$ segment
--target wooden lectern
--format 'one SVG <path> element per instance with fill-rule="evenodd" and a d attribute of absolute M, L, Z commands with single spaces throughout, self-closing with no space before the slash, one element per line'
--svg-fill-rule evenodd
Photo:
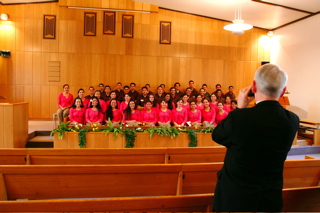
<path fill-rule="evenodd" d="M 25 148 L 28 137 L 28 103 L 22 102 L 24 103 L 0 103 L 0 148 Z"/>

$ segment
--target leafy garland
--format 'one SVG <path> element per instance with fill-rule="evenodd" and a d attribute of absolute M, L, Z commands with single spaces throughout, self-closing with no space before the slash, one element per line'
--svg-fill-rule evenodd
<path fill-rule="evenodd" d="M 150 140 L 153 136 L 155 132 L 156 133 L 161 136 L 163 137 L 168 136 L 170 136 L 172 138 L 176 137 L 180 135 L 180 131 L 178 129 L 170 127 L 162 126 L 158 127 L 151 127 L 147 129 L 144 130 L 144 132 L 149 132 L 150 134 Z"/>
<path fill-rule="evenodd" d="M 198 142 L 196 133 L 212 133 L 215 128 L 211 127 L 196 130 L 192 129 L 179 129 L 172 127 L 167 127 L 163 126 L 157 127 L 151 127 L 143 131 L 141 128 L 134 129 L 128 128 L 123 129 L 122 126 L 118 127 L 114 127 L 111 121 L 108 121 L 108 128 L 104 128 L 100 129 L 98 127 L 94 126 L 90 128 L 85 128 L 81 129 L 77 126 L 73 127 L 68 126 L 70 122 L 61 123 L 58 128 L 52 130 L 51 137 L 54 133 L 58 132 L 58 138 L 62 140 L 64 133 L 72 131 L 73 132 L 78 132 L 78 140 L 80 148 L 86 148 L 86 133 L 91 131 L 96 132 L 104 132 L 106 136 L 107 134 L 113 132 L 114 141 L 120 132 L 124 138 L 125 136 L 126 144 L 125 148 L 133 148 L 135 141 L 137 132 L 146 132 L 150 133 L 150 140 L 155 133 L 163 137 L 169 136 L 172 138 L 179 136 L 181 132 L 187 133 L 190 141 L 189 147 L 197 147 Z"/>
<path fill-rule="evenodd" d="M 192 129 L 187 129 L 185 132 L 187 133 L 190 141 L 189 146 L 190 147 L 197 147 L 198 139 L 197 141 L 196 131 Z"/>
<path fill-rule="evenodd" d="M 58 139 L 63 139 L 63 137 L 64 133 L 72 131 L 72 129 L 73 128 L 69 127 L 68 126 L 70 122 L 69 120 L 68 122 L 62 123 L 59 124 L 58 128 L 56 128 L 51 131 L 50 136 L 51 136 L 55 133 L 57 132 L 58 134 Z"/>
<path fill-rule="evenodd" d="M 83 128 L 85 129 L 80 129 L 78 135 L 78 140 L 80 149 L 81 148 L 86 148 L 86 133 L 90 131 L 89 130 L 88 128 Z"/>

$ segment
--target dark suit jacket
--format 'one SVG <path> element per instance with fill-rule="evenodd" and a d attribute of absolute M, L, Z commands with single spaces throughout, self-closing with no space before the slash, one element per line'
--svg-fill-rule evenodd
<path fill-rule="evenodd" d="M 299 125 L 299 119 L 297 115 L 285 109 L 276 101 L 264 101 L 259 103 L 254 107 L 232 111 L 215 129 L 212 134 L 212 140 L 227 147 L 223 168 L 217 173 L 218 179 L 214 197 L 214 210 L 221 212 L 229 212 L 236 211 L 238 212 L 281 211 L 282 206 L 283 166 L 287 154 L 290 149 Z"/>

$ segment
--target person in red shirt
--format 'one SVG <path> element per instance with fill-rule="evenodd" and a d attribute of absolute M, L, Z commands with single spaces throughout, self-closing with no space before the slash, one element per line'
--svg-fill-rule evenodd
<path fill-rule="evenodd" d="M 204 109 L 200 112 L 202 112 L 202 118 L 203 126 L 206 127 L 212 127 L 216 126 L 215 120 L 216 116 L 216 111 L 214 107 L 210 107 L 210 104 L 208 100 L 207 99 L 203 99 Z"/>
<path fill-rule="evenodd" d="M 73 124 L 78 124 L 76 123 L 84 124 L 85 122 L 85 115 L 86 109 L 83 105 L 81 98 L 77 97 L 78 98 L 75 98 L 74 102 L 71 108 L 70 107 L 69 119 L 72 125 Z"/>
<path fill-rule="evenodd" d="M 191 101 L 190 104 L 190 111 L 188 111 L 188 123 L 190 122 L 191 125 L 196 127 L 201 125 L 201 121 L 202 117 L 201 112 L 199 109 L 197 109 L 196 103 L 193 101 Z"/>
<path fill-rule="evenodd" d="M 69 113 L 69 110 L 73 103 L 74 99 L 73 95 L 69 93 L 69 88 L 70 88 L 68 84 L 64 84 L 66 85 L 63 85 L 63 92 L 59 94 L 58 99 L 58 107 L 57 114 L 59 122 L 60 123 L 64 122 L 64 118 L 68 117 Z"/>
<path fill-rule="evenodd" d="M 86 122 L 88 125 L 97 124 L 101 124 L 103 122 L 104 118 L 104 114 L 102 112 L 100 104 L 98 98 L 94 96 L 90 104 L 89 108 L 87 108 L 86 113 Z"/>
<path fill-rule="evenodd" d="M 216 113 L 216 120 L 215 120 L 217 125 L 224 119 L 228 116 L 228 114 L 223 108 L 224 106 L 222 102 L 219 102 L 218 105 L 218 111 Z"/>
<path fill-rule="evenodd" d="M 106 113 L 106 122 L 111 121 L 113 125 L 118 126 L 122 120 L 123 114 L 122 116 L 122 112 L 118 109 L 118 101 L 115 99 L 111 99 L 108 107 Z"/>
<path fill-rule="evenodd" d="M 142 111 L 141 112 L 141 122 L 145 123 L 145 126 L 155 126 L 158 121 L 158 116 L 157 111 L 158 109 L 152 107 L 152 103 L 149 101 L 147 101 L 145 105 L 146 107 L 146 109 Z"/>
<path fill-rule="evenodd" d="M 131 100 L 128 105 L 128 106 L 123 112 L 123 122 L 129 126 L 138 126 L 138 122 L 140 122 L 140 116 L 141 118 L 140 112 L 141 111 L 137 110 L 137 104 L 136 106 L 135 101 Z"/>
<path fill-rule="evenodd" d="M 90 100 L 86 98 L 85 97 L 85 93 L 84 89 L 80 88 L 78 91 L 78 99 L 79 97 L 82 101 L 82 103 L 85 109 L 86 109 L 88 108 L 90 104 Z"/>
<path fill-rule="evenodd" d="M 171 111 L 172 110 L 168 109 L 168 103 L 166 101 L 162 101 L 161 103 L 161 107 L 158 111 L 158 122 L 159 126 L 171 126 Z"/>
<path fill-rule="evenodd" d="M 179 99 L 177 102 L 177 106 L 176 108 L 172 110 L 172 122 L 174 125 L 175 126 L 179 127 L 181 126 L 185 126 L 188 119 L 188 113 L 186 109 L 182 107 L 183 102 L 182 99 Z"/>

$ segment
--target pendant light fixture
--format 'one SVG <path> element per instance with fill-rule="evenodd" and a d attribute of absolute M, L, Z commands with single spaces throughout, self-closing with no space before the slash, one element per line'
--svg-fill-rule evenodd
<path fill-rule="evenodd" d="M 244 21 L 241 17 L 241 11 L 240 0 L 237 0 L 237 2 L 235 8 L 235 18 L 232 22 L 234 23 L 224 26 L 224 29 L 230 31 L 232 31 L 233 34 L 238 35 L 242 35 L 246 29 L 247 30 L 252 29 L 253 27 L 252 25 L 244 23 Z"/>

